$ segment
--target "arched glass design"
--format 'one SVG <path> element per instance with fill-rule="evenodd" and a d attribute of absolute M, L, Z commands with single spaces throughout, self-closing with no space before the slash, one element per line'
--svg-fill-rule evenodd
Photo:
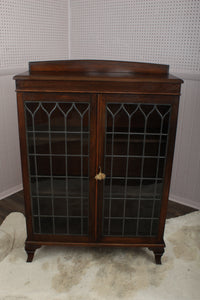
<path fill-rule="evenodd" d="M 90 104 L 81 102 L 77 103 L 73 102 L 46 102 L 26 101 L 24 105 L 26 121 L 26 126 L 28 157 L 31 193 L 32 210 L 34 229 L 34 233 L 41 234 L 88 235 L 89 167 L 90 121 Z"/>
<path fill-rule="evenodd" d="M 164 177 L 165 164 L 167 152 L 168 137 L 170 120 L 171 105 L 165 104 L 138 104 L 106 103 L 106 118 L 104 172 L 106 176 L 103 189 L 103 226 L 102 231 L 104 236 L 134 237 L 145 236 L 156 236 L 158 232 L 159 219 Z"/>

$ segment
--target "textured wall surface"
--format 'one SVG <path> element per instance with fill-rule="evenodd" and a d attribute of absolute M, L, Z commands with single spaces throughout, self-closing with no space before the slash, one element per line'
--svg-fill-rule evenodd
<path fill-rule="evenodd" d="M 17 110 L 15 90 L 15 83 L 12 79 L 11 75 L 6 76 L 0 76 L 0 142 L 0 199 L 18 190 L 22 189 L 21 172 L 20 162 L 19 143 L 18 133 L 17 114 Z"/>
<path fill-rule="evenodd" d="M 91 58 L 114 59 L 129 60 L 146 62 L 165 63 L 170 65 L 172 71 L 200 72 L 200 53 L 199 49 L 200 45 L 200 0 L 150 0 L 108 0 L 91 0 L 75 0 L 71 2 L 71 58 Z"/>
<path fill-rule="evenodd" d="M 76 59 L 81 58 L 126 60 L 169 64 L 171 73 L 183 73 L 182 77 L 185 81 L 182 88 L 176 145 L 171 186 L 170 199 L 196 207 L 200 209 L 200 187 L 199 183 L 200 173 L 200 140 L 199 135 L 200 123 L 199 119 L 200 111 L 200 103 L 199 99 L 200 91 L 200 83 L 196 79 L 200 80 L 200 0 L 158 0 L 134 0 L 136 1 L 126 0 L 122 1 L 118 0 L 101 1 L 95 0 L 76 0 L 71 2 L 71 58 Z"/>
<path fill-rule="evenodd" d="M 17 191 L 22 188 L 22 184 L 18 135 L 16 98 L 15 89 L 15 83 L 12 78 L 14 74 L 22 72 L 23 68 L 28 69 L 28 61 L 62 59 L 67 59 L 69 47 L 68 40 L 68 0 L 62 0 L 57 1 L 53 0 L 0 0 L 0 142 L 0 199 L 1 199 Z"/>
<path fill-rule="evenodd" d="M 200 128 L 200 117 L 199 119 L 200 111 L 200 81 L 186 80 L 182 86 L 182 95 L 180 100 L 180 104 L 178 124 L 173 169 L 171 184 L 170 200 L 171 199 L 181 203 L 192 206 L 196 208 L 200 209 L 200 136 L 199 132 Z"/>
<path fill-rule="evenodd" d="M 32 61 L 39 60 L 66 59 L 68 52 L 68 28 L 67 24 L 68 8 L 68 0 L 62 0 L 56 1 L 54 0 L 0 0 L 0 68 L 16 67 L 27 66 L 27 62 Z"/>

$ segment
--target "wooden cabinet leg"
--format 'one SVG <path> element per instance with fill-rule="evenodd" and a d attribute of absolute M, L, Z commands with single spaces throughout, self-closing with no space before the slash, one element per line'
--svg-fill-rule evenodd
<path fill-rule="evenodd" d="M 32 262 L 36 249 L 40 248 L 41 246 L 42 245 L 37 245 L 29 244 L 27 241 L 25 245 L 25 250 L 27 253 L 27 262 Z"/>
<path fill-rule="evenodd" d="M 164 252 L 164 247 L 149 247 L 149 250 L 153 251 L 155 256 L 155 260 L 156 264 L 161 264 L 161 258 Z"/>

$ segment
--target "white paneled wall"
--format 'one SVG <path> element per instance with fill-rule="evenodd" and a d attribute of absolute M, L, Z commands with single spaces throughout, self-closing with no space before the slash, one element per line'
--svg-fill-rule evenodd
<path fill-rule="evenodd" d="M 18 131 L 17 114 L 17 110 L 15 90 L 15 83 L 12 79 L 12 76 L 0 76 L 0 199 L 21 189 L 22 189 L 21 170 L 20 163 L 19 142 Z"/>
<path fill-rule="evenodd" d="M 170 196 L 172 200 L 200 208 L 200 120 L 200 85 L 199 81 L 187 79 L 200 79 L 200 0 L 100 0 L 34 0 L 0 0 L 0 74 L 5 75 L 0 77 L 0 199 L 9 194 L 21 188 L 21 177 L 17 126 L 16 101 L 12 77 L 5 74 L 18 73 L 16 68 L 27 67 L 28 61 L 40 60 L 71 59 L 107 59 L 126 60 L 169 64 L 171 73 L 181 72 L 185 81 L 182 87 L 175 156 L 174 161 Z"/>
<path fill-rule="evenodd" d="M 68 59 L 69 46 L 68 39 L 68 9 L 69 5 L 67 0 L 61 0 L 57 1 L 53 0 L 0 0 L 0 199 L 1 199 L 17 191 L 22 188 L 22 184 L 18 136 L 17 117 L 17 112 L 15 88 L 15 83 L 12 78 L 14 74 L 21 72 L 23 68 L 27 69 L 29 61 L 41 60 Z"/>
<path fill-rule="evenodd" d="M 39 60 L 64 59 L 67 57 L 68 49 L 68 24 L 67 20 L 68 10 L 68 0 L 61 0 L 57 1 L 53 0 L 1 0 L 0 3 L 0 60 L 0 68 L 16 67 L 27 66 L 27 62 Z"/>
<path fill-rule="evenodd" d="M 190 73 L 200 72 L 200 0 L 194 0 L 117 0 L 75 0 L 71 2 L 71 58 L 117 59 L 147 62 L 164 63 L 169 64 L 172 71 L 182 71 Z"/>
<path fill-rule="evenodd" d="M 180 104 L 178 124 L 177 132 L 175 153 L 174 157 L 173 170 L 171 184 L 170 199 L 200 209 L 200 116 L 200 81 L 186 80 L 182 86 L 182 94 Z"/>
<path fill-rule="evenodd" d="M 187 80 L 187 78 L 200 80 L 200 0 L 133 0 L 100 0 L 102 1 L 94 0 L 75 0 L 71 2 L 71 59 L 109 59 L 126 60 L 169 64 L 171 73 L 181 73 L 182 78 L 186 80 L 182 87 L 182 92 L 178 125 L 176 147 L 171 186 L 170 199 L 193 206 L 200 209 L 200 117 L 200 82 L 193 80 Z"/>

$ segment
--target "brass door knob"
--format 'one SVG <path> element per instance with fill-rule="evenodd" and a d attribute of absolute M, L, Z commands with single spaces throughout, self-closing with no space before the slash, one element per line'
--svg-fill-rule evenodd
<path fill-rule="evenodd" d="M 107 177 L 106 176 L 105 174 L 101 172 L 101 166 L 100 169 L 99 167 L 100 171 L 97 175 L 96 173 L 95 179 L 98 180 L 103 180 Z"/>

